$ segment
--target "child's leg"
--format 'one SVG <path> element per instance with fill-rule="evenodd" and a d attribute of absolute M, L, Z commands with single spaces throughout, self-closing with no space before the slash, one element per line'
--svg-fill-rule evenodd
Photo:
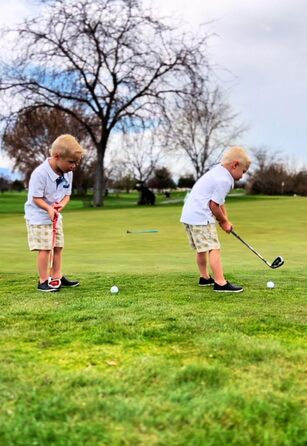
<path fill-rule="evenodd" d="M 214 277 L 215 282 L 219 284 L 219 285 L 223 285 L 227 283 L 226 282 L 223 272 L 222 262 L 221 259 L 220 250 L 218 249 L 214 249 L 209 252 L 209 258 L 210 266 L 212 270 Z"/>
<path fill-rule="evenodd" d="M 37 264 L 39 276 L 40 283 L 42 283 L 48 280 L 49 276 L 48 272 L 49 268 L 50 250 L 40 250 L 38 253 Z"/>
<path fill-rule="evenodd" d="M 210 276 L 208 270 L 208 253 L 206 252 L 198 252 L 200 253 L 196 253 L 196 262 L 198 266 L 199 272 L 201 277 L 208 279 Z"/>
<path fill-rule="evenodd" d="M 63 248 L 61 247 L 55 247 L 54 250 L 53 262 L 52 273 L 52 277 L 55 278 L 59 278 L 59 280 L 62 276 L 62 254 Z"/>

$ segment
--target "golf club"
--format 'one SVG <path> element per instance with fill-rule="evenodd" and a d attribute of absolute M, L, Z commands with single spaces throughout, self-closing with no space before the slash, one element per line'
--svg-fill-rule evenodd
<path fill-rule="evenodd" d="M 53 288 L 59 288 L 61 284 L 61 283 L 60 279 L 53 279 L 52 275 L 53 269 L 54 248 L 55 247 L 57 231 L 58 215 L 59 214 L 55 214 L 52 225 L 52 246 L 50 254 L 50 267 L 48 284 Z"/>
<path fill-rule="evenodd" d="M 155 229 L 150 229 L 148 230 L 137 230 L 135 231 L 127 230 L 127 234 L 133 234 L 148 233 L 155 233 L 160 231 Z"/>
<path fill-rule="evenodd" d="M 280 256 L 279 256 L 271 263 L 270 263 L 262 256 L 251 246 L 246 242 L 232 229 L 231 232 L 234 236 L 238 239 L 246 246 L 264 262 L 268 266 L 273 269 L 275 269 L 282 266 L 284 263 L 284 259 Z"/>

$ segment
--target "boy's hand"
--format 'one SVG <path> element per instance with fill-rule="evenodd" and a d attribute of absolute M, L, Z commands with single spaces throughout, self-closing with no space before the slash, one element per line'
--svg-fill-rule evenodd
<path fill-rule="evenodd" d="M 225 221 L 224 221 L 220 223 L 219 223 L 221 228 L 226 232 L 229 233 L 233 230 L 232 229 L 233 225 L 227 220 Z"/>
<path fill-rule="evenodd" d="M 224 205 L 220 205 L 212 200 L 210 200 L 209 205 L 209 207 L 216 219 L 219 223 L 220 226 L 225 232 L 230 233 L 232 229 L 232 225 L 228 219 L 226 209 Z"/>
<path fill-rule="evenodd" d="M 61 212 L 64 207 L 63 204 L 57 202 L 53 204 L 53 208 L 59 213 Z"/>
<path fill-rule="evenodd" d="M 59 213 L 64 209 L 69 202 L 70 201 L 70 197 L 71 196 L 67 195 L 59 202 L 52 203 L 55 210 Z"/>
<path fill-rule="evenodd" d="M 58 214 L 59 213 L 54 207 L 50 206 L 49 206 L 48 210 L 48 214 L 50 218 L 51 222 L 52 220 L 52 223 Z"/>

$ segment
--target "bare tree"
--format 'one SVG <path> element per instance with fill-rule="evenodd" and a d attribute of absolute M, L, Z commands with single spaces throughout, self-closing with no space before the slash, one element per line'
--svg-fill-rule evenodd
<path fill-rule="evenodd" d="M 146 183 L 152 174 L 164 157 L 164 153 L 160 145 L 159 138 L 158 129 L 151 129 L 151 131 L 138 133 L 126 134 L 123 139 L 123 147 L 122 160 L 128 172 L 134 177 L 137 182 L 142 182 Z"/>
<path fill-rule="evenodd" d="M 259 147 L 252 147 L 251 150 L 253 159 L 252 168 L 254 170 L 256 170 L 261 173 L 264 171 L 273 164 L 281 164 L 282 160 L 281 155 L 280 153 L 276 151 L 272 151 L 269 147 L 263 146 Z"/>
<path fill-rule="evenodd" d="M 167 110 L 166 116 L 167 120 L 166 132 L 167 136 L 167 143 L 169 150 L 184 154 L 190 161 L 194 169 L 197 178 L 204 174 L 210 167 L 218 161 L 222 151 L 229 145 L 235 141 L 245 130 L 242 125 L 236 125 L 237 116 L 232 110 L 225 98 L 220 88 L 216 87 L 212 90 L 204 83 L 199 84 L 193 80 L 190 87 L 185 94 L 177 98 L 175 106 Z"/>
<path fill-rule="evenodd" d="M 292 185 L 291 175 L 289 166 L 285 165 L 279 153 L 271 150 L 267 147 L 264 146 L 260 147 L 255 147 L 251 149 L 253 160 L 251 172 L 248 172 L 249 179 L 247 187 L 250 193 L 255 194 L 278 195 L 286 192 L 285 187 L 288 188 L 291 183 Z"/>
<path fill-rule="evenodd" d="M 199 32 L 197 37 L 179 36 L 178 31 L 164 21 L 154 18 L 152 12 L 144 10 L 138 0 L 59 0 L 46 2 L 46 9 L 40 17 L 25 21 L 17 30 L 18 39 L 12 52 L 14 56 L 9 64 L 2 61 L 0 68 L 0 92 L 10 94 L 10 99 L 19 97 L 19 103 L 12 101 L 16 110 L 45 107 L 56 108 L 71 115 L 83 125 L 96 149 L 97 157 L 95 181 L 94 206 L 103 205 L 104 187 L 104 160 L 111 132 L 145 126 L 146 122 L 154 122 L 156 117 L 166 105 L 166 98 L 181 91 L 193 71 L 205 77 L 207 65 L 206 49 L 207 35 Z"/>

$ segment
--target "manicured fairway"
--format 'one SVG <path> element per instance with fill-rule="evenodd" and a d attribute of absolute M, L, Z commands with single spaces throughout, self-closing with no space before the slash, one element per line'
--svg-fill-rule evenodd
<path fill-rule="evenodd" d="M 91 272 L 133 273 L 134 274 L 172 272 L 195 272 L 193 253 L 188 246 L 183 228 L 179 221 L 181 206 L 162 206 L 156 207 L 141 208 L 137 206 L 117 209 L 87 209 L 66 211 L 64 219 L 66 238 L 65 263 L 65 271 L 70 273 Z M 272 272 L 237 240 L 232 236 L 220 231 L 225 271 L 240 273 L 248 270 L 252 274 L 257 271 L 260 276 L 281 277 L 285 271 L 301 269 L 305 267 L 304 260 L 307 255 L 306 223 L 307 219 L 307 199 L 298 197 L 282 198 L 234 198 L 229 199 L 228 207 L 231 219 L 237 232 L 260 252 L 266 258 L 271 262 L 278 254 L 286 258 L 286 267 Z M 1 245 L 0 272 L 25 272 L 35 275 L 35 255 L 28 252 L 26 237 L 26 231 L 22 214 L 0 213 L 1 223 Z M 127 229 L 158 229 L 160 233 L 148 234 L 126 234 Z"/>
<path fill-rule="evenodd" d="M 81 287 L 74 289 L 66 289 L 54 295 L 42 295 L 36 291 L 35 255 L 28 252 L 23 218 L 19 205 L 5 204 L 0 214 L 1 230 L 0 285 L 0 444 L 6 446 L 55 445 L 59 446 L 136 445 L 152 446 L 289 445 L 306 445 L 306 329 L 307 199 L 298 197 L 256 198 L 233 197 L 228 200 L 228 211 L 237 231 L 271 262 L 278 254 L 285 258 L 286 264 L 278 270 L 271 270 L 234 237 L 220 232 L 225 270 L 228 279 L 245 286 L 245 293 L 224 296 L 198 287 L 193 253 L 188 247 L 184 232 L 179 222 L 181 205 L 163 205 L 153 208 L 142 208 L 120 204 L 102 209 L 83 208 L 75 201 L 65 215 L 66 246 L 65 257 L 65 274 L 81 279 Z M 156 234 L 126 234 L 126 229 L 160 229 Z M 108 290 L 115 283 L 120 289 L 118 296 L 111 295 Z M 267 280 L 273 280 L 277 287 L 271 291 L 266 288 Z"/>

